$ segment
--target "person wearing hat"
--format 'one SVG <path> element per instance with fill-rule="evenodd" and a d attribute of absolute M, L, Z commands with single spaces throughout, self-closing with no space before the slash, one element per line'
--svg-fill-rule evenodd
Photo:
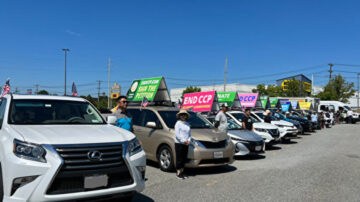
<path fill-rule="evenodd" d="M 176 164 L 176 170 L 177 170 L 176 174 L 177 178 L 182 179 L 188 178 L 184 175 L 184 166 L 187 158 L 188 148 L 191 138 L 191 129 L 190 124 L 186 120 L 190 118 L 190 114 L 184 109 L 181 109 L 175 116 L 179 119 L 176 123 L 174 128 L 175 130 L 175 142 Z"/>
<path fill-rule="evenodd" d="M 215 123 L 214 125 L 217 129 L 218 127 L 218 130 L 223 132 L 227 132 L 227 121 L 226 112 L 228 111 L 228 107 L 226 102 L 225 104 L 222 104 L 222 108 L 220 112 L 219 111 L 215 118 Z"/>
<path fill-rule="evenodd" d="M 271 123 L 271 116 L 270 118 L 271 114 L 271 111 L 270 110 L 266 110 L 264 113 L 265 117 L 264 118 L 264 122 L 272 124 Z"/>

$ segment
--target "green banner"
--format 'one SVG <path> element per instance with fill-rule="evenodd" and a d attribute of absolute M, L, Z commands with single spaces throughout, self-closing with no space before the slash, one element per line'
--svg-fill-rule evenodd
<path fill-rule="evenodd" d="M 261 103 L 263 108 L 266 109 L 268 98 L 268 96 L 261 96 L 260 99 L 261 99 Z"/>
<path fill-rule="evenodd" d="M 129 101 L 142 101 L 145 96 L 149 101 L 152 101 L 154 98 L 156 94 L 162 79 L 162 77 L 157 77 L 155 78 L 144 79 L 138 80 L 134 80 L 129 90 L 128 89 L 127 97 Z"/>
<path fill-rule="evenodd" d="M 220 105 L 224 103 L 228 103 L 227 104 L 228 107 L 232 107 L 234 101 L 236 96 L 236 92 L 219 92 L 217 93 L 218 99 L 218 101 Z"/>
<path fill-rule="evenodd" d="M 278 102 L 278 98 L 271 98 L 270 96 L 269 101 L 270 99 L 270 105 L 273 109 L 273 107 L 277 107 Z"/>

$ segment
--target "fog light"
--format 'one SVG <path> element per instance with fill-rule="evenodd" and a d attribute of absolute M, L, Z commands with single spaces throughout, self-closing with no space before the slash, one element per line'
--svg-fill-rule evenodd
<path fill-rule="evenodd" d="M 15 178 L 13 181 L 11 193 L 11 196 L 15 193 L 17 189 L 35 180 L 38 176 L 27 176 L 25 177 Z"/>
<path fill-rule="evenodd" d="M 235 147 L 235 151 L 236 153 L 240 151 L 239 144 L 237 143 Z"/>
<path fill-rule="evenodd" d="M 138 171 L 140 172 L 143 180 L 145 180 L 145 176 L 146 166 L 137 166 Z"/>

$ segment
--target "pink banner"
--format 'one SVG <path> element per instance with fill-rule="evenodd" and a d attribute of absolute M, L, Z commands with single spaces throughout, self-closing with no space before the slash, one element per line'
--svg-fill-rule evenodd
<path fill-rule="evenodd" d="M 206 92 L 202 92 L 185 94 L 184 95 L 184 96 L 182 108 L 184 109 L 191 110 L 195 112 L 204 111 L 211 111 L 211 110 L 215 95 L 215 91 L 210 91 Z"/>
<path fill-rule="evenodd" d="M 258 93 L 238 93 L 239 99 L 241 103 L 241 106 L 244 108 L 248 108 L 255 107 L 256 101 L 257 101 Z"/>

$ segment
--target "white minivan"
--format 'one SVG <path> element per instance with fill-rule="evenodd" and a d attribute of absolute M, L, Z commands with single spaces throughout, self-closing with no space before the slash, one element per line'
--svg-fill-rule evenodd
<path fill-rule="evenodd" d="M 146 165 L 145 154 L 137 138 L 132 133 L 107 123 L 93 105 L 84 99 L 75 97 L 34 95 L 7 95 L 0 99 L 0 174 L 1 198 L 5 201 L 61 201 L 79 199 L 105 198 L 115 196 L 123 196 L 125 200 L 130 200 L 135 193 L 144 190 L 145 186 L 144 180 Z"/>

